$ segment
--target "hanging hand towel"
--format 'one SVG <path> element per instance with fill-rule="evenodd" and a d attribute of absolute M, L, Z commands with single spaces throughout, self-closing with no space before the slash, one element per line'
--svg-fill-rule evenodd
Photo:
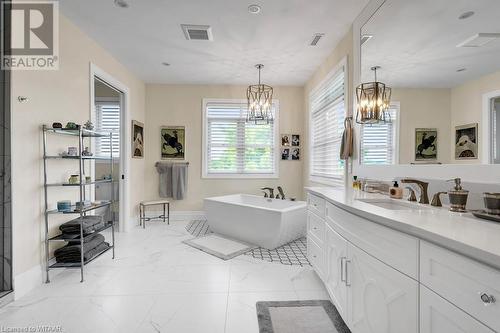
<path fill-rule="evenodd" d="M 187 181 L 188 165 L 184 163 L 175 163 L 172 167 L 172 189 L 173 199 L 178 200 L 182 200 L 185 194 L 187 186 Z"/>
<path fill-rule="evenodd" d="M 344 130 L 342 138 L 341 146 L 340 151 L 340 157 L 342 160 L 346 160 L 353 155 L 353 137 L 352 118 L 348 117 L 344 119 Z"/>
<path fill-rule="evenodd" d="M 165 198 L 171 198 L 173 193 L 172 188 L 172 163 L 156 162 L 155 166 L 159 174 L 159 193 L 160 197 Z"/>

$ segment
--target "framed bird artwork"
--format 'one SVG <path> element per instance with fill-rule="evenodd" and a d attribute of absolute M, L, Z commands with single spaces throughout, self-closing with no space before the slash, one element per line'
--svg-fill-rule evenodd
<path fill-rule="evenodd" d="M 186 132 L 184 126 L 165 126 L 161 128 L 161 159 L 185 159 L 185 150 Z"/>

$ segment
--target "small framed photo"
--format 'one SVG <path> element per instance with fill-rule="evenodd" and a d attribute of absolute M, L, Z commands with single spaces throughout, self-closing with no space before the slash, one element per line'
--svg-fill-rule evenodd
<path fill-rule="evenodd" d="M 455 127 L 455 159 L 459 160 L 478 159 L 478 123 L 473 123 L 469 124 Z"/>
<path fill-rule="evenodd" d="M 135 158 L 144 158 L 144 124 L 140 122 L 133 120 L 132 121 L 132 157 Z"/>
<path fill-rule="evenodd" d="M 290 134 L 281 134 L 281 146 L 291 146 L 292 139 Z"/>
<path fill-rule="evenodd" d="M 422 161 L 437 160 L 438 133 L 436 128 L 415 128 L 415 161 Z"/>
<path fill-rule="evenodd" d="M 299 147 L 300 145 L 300 135 L 298 134 L 292 134 L 292 136 L 291 145 L 295 147 Z"/>
<path fill-rule="evenodd" d="M 281 151 L 281 159 L 284 160 L 290 160 L 291 158 L 290 152 L 290 148 L 282 148 Z"/>
<path fill-rule="evenodd" d="M 292 161 L 296 161 L 300 160 L 300 148 L 290 147 L 285 147 L 281 149 L 281 160 Z"/>
<path fill-rule="evenodd" d="M 161 128 L 160 133 L 161 139 L 161 159 L 185 159 L 185 143 L 186 135 L 184 126 L 166 126 Z"/>

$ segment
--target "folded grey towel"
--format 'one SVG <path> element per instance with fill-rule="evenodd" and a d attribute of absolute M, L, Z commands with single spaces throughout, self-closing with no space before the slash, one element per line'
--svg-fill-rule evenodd
<path fill-rule="evenodd" d="M 104 242 L 96 246 L 95 248 L 91 249 L 84 253 L 84 261 L 87 261 L 93 258 L 100 253 L 104 251 L 110 247 L 110 243 Z M 56 261 L 62 263 L 77 263 L 81 261 L 81 257 L 80 254 L 74 255 L 76 254 L 70 254 L 68 255 L 60 255 L 56 257 Z"/>
<path fill-rule="evenodd" d="M 88 234 L 93 232 L 104 224 L 102 216 L 93 215 L 91 216 L 83 216 L 83 230 L 84 234 Z M 64 233 L 80 233 L 80 225 L 81 221 L 80 216 L 59 226 L 59 229 Z"/>
<path fill-rule="evenodd" d="M 80 256 L 82 249 L 81 243 L 70 243 L 54 251 L 54 255 L 56 258 L 59 257 L 71 255 Z M 105 238 L 102 234 L 97 233 L 91 236 L 87 240 L 83 245 L 83 250 L 84 254 L 90 250 L 94 249 L 99 245 L 104 242 Z"/>

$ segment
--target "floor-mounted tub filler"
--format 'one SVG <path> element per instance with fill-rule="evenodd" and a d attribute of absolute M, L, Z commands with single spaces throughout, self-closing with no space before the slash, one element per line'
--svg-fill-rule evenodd
<path fill-rule="evenodd" d="M 204 199 L 204 207 L 210 228 L 213 232 L 259 246 L 268 249 L 273 249 L 304 236 L 306 232 L 307 219 L 306 215 L 307 207 L 305 201 L 291 201 L 265 198 L 253 195 L 241 194 L 208 198 Z"/>

